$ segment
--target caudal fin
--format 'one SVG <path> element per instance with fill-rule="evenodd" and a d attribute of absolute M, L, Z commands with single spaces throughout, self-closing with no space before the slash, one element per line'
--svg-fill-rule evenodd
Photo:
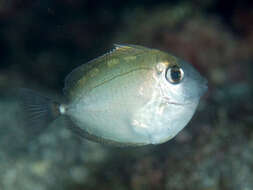
<path fill-rule="evenodd" d="M 50 123 L 56 119 L 61 114 L 59 110 L 59 108 L 60 104 L 53 100 L 47 97 L 41 95 L 33 90 L 22 88 L 18 90 L 18 96 L 20 100 L 21 106 L 23 107 L 26 118 L 25 117 L 27 127 L 29 127 L 29 132 L 35 133 L 39 133 L 41 132 L 48 127 Z"/>

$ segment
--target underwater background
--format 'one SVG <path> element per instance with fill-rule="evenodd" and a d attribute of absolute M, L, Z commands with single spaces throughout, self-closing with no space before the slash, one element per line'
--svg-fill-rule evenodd
<path fill-rule="evenodd" d="M 232 0 L 228 2 L 216 0 L 170 1 L 161 0 L 133 1 L 59 0 L 0 0 L 0 190 L 125 190 L 129 189 L 140 190 L 157 190 L 161 189 L 174 190 L 253 190 L 253 185 L 253 24 L 253 1 Z M 110 50 L 114 43 L 137 44 L 159 49 L 172 53 L 192 63 L 202 75 L 208 79 L 209 90 L 200 102 L 198 109 L 188 126 L 173 139 L 162 145 L 133 148 L 116 148 L 91 142 L 80 138 L 68 129 L 64 121 L 59 119 L 53 123 L 40 135 L 35 135 L 26 127 L 24 114 L 11 90 L 20 87 L 32 88 L 53 97 L 61 97 L 65 76 L 74 68 Z"/>

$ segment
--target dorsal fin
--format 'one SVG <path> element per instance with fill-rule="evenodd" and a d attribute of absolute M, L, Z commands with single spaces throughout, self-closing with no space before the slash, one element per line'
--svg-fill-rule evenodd
<path fill-rule="evenodd" d="M 106 64 L 107 60 L 117 57 L 132 56 L 144 53 L 145 52 L 151 50 L 148 48 L 136 45 L 130 45 L 114 44 L 114 49 L 107 53 L 84 64 L 76 68 L 69 74 L 67 76 L 65 80 L 64 94 L 68 96 L 70 91 L 71 92 L 74 88 L 75 90 L 75 84 L 85 75 L 93 68 L 97 66 L 102 63 Z"/>
<path fill-rule="evenodd" d="M 147 48 L 143 46 L 138 45 L 124 44 L 114 44 L 115 49 L 114 47 L 114 49 L 118 50 L 129 49 L 127 50 L 132 49 L 139 50 L 142 51 L 140 50 L 144 51 L 148 51 L 152 49 L 148 48 Z"/>

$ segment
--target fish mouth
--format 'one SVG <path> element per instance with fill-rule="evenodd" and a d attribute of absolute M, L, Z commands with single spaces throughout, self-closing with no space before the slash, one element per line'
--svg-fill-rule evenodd
<path fill-rule="evenodd" d="M 186 105 L 178 102 L 171 101 L 170 98 L 166 97 L 162 97 L 163 103 L 170 105 L 173 104 L 171 105 L 176 105 L 181 106 Z"/>
<path fill-rule="evenodd" d="M 189 105 L 193 104 L 193 102 L 180 103 L 178 102 L 171 101 L 170 98 L 166 97 L 162 97 L 163 99 L 163 103 L 170 105 L 182 106 Z"/>

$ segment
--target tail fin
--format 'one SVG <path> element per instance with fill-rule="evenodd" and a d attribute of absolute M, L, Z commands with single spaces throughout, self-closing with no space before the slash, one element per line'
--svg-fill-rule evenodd
<path fill-rule="evenodd" d="M 24 109 L 26 118 L 25 117 L 27 127 L 31 128 L 29 129 L 32 129 L 28 131 L 34 133 L 39 133 L 46 129 L 50 123 L 56 119 L 61 114 L 59 110 L 59 108 L 60 104 L 53 100 L 47 97 L 45 97 L 34 91 L 32 90 L 22 88 L 18 90 L 18 96 L 20 100 L 21 105 Z"/>

